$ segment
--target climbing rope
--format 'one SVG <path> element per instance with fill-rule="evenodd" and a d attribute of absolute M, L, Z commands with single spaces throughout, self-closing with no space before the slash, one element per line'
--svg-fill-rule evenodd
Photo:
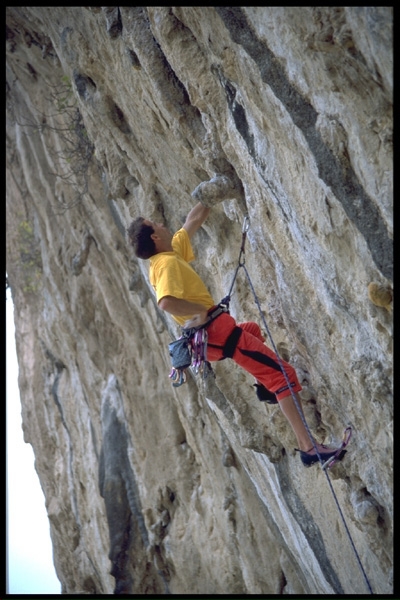
<path fill-rule="evenodd" d="M 291 387 L 289 379 L 275 344 L 268 326 L 258 298 L 247 269 L 245 265 L 245 245 L 247 234 L 250 224 L 248 216 L 245 216 L 242 229 L 242 241 L 236 270 L 234 274 L 228 295 L 220 302 L 228 307 L 229 305 L 235 281 L 237 277 L 239 269 L 242 267 L 245 273 L 256 304 L 258 308 L 264 327 L 267 333 L 276 356 L 297 409 L 321 464 L 323 466 L 324 462 L 319 453 L 316 443 L 303 414 L 301 408 Z M 345 529 L 356 558 L 370 593 L 373 594 L 372 588 L 369 581 L 356 548 L 339 503 L 326 468 L 322 468 L 325 475 Z"/>

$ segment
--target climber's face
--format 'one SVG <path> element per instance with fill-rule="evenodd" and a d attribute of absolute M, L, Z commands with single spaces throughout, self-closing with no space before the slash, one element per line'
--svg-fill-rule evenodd
<path fill-rule="evenodd" d="M 152 222 L 145 219 L 144 224 L 152 226 L 154 232 L 151 236 L 155 243 L 158 252 L 172 251 L 171 241 L 173 236 L 164 224 Z"/>

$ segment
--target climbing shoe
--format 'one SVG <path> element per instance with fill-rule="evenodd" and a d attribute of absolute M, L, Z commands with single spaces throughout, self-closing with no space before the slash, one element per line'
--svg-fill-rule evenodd
<path fill-rule="evenodd" d="M 320 446 L 323 450 L 319 450 L 319 455 L 323 464 L 331 458 L 337 456 L 337 460 L 342 460 L 346 451 L 340 447 L 336 449 L 332 449 L 328 448 L 321 443 Z M 296 449 L 298 448 L 294 449 L 300 453 L 301 460 L 304 466 L 309 467 L 314 463 L 319 461 L 319 458 L 313 447 L 307 452 Z"/>
<path fill-rule="evenodd" d="M 256 393 L 259 400 L 263 402 L 266 402 L 270 404 L 277 404 L 278 402 L 274 393 L 270 392 L 265 386 L 259 383 L 254 383 L 256 384 L 253 384 L 256 389 Z"/>

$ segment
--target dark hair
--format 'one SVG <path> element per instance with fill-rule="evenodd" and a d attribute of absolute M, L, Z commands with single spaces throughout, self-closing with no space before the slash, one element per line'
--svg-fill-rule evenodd
<path fill-rule="evenodd" d="M 156 254 L 156 247 L 154 241 L 150 236 L 155 232 L 151 225 L 144 224 L 144 217 L 139 217 L 133 221 L 127 230 L 130 245 L 134 248 L 136 256 L 143 259 L 147 259 Z"/>

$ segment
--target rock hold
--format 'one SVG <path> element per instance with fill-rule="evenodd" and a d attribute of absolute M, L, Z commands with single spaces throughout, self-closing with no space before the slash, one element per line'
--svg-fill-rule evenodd
<path fill-rule="evenodd" d="M 198 185 L 191 194 L 193 198 L 207 207 L 212 207 L 225 200 L 238 199 L 243 199 L 244 195 L 243 188 L 240 182 L 234 183 L 227 175 L 217 175 L 208 181 L 205 181 Z"/>
<path fill-rule="evenodd" d="M 373 282 L 368 285 L 368 296 L 370 300 L 374 305 L 385 308 L 389 313 L 392 310 L 393 294 L 392 290 L 387 286 Z"/>

